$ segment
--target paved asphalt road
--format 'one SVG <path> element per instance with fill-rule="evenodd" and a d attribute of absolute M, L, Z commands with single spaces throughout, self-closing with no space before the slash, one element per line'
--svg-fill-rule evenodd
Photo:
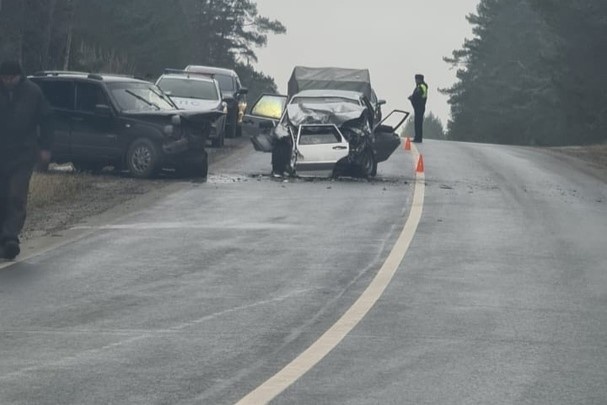
<path fill-rule="evenodd" d="M 380 168 L 378 180 L 371 182 L 347 180 L 275 181 L 259 175 L 268 171 L 270 156 L 253 152 L 248 145 L 214 165 L 207 184 L 189 184 L 142 210 L 104 223 L 82 224 L 88 235 L 43 254 L 0 270 L 0 404 L 234 404 L 309 347 L 347 311 L 369 284 L 389 254 L 409 215 L 415 180 L 413 155 L 400 150 Z M 406 257 L 375 307 L 330 354 L 275 399 L 272 404 L 607 404 L 607 183 L 556 156 L 535 149 L 428 141 L 419 147 L 425 158 L 426 182 L 422 219 Z"/>

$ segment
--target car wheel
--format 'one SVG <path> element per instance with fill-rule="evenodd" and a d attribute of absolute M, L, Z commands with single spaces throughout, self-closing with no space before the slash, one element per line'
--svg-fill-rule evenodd
<path fill-rule="evenodd" d="M 159 149 L 154 142 L 146 138 L 139 138 L 132 143 L 128 150 L 126 157 L 126 165 L 131 175 L 137 178 L 149 178 L 155 175 L 160 167 L 160 154 Z"/>
<path fill-rule="evenodd" d="M 370 147 L 367 147 L 363 153 L 361 157 L 360 165 L 361 173 L 364 177 L 374 177 L 377 172 L 377 163 L 373 151 Z"/>
<path fill-rule="evenodd" d="M 178 173 L 181 177 L 204 179 L 208 176 L 208 154 L 204 150 L 202 156 L 197 158 L 190 158 L 181 163 L 177 169 Z"/>

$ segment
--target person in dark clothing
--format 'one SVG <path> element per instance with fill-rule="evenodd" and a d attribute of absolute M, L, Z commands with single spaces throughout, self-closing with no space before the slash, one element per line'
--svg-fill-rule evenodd
<path fill-rule="evenodd" d="M 7 61 L 0 64 L 0 258 L 12 260 L 20 253 L 19 238 L 26 216 L 26 209 L 30 178 L 38 160 L 43 167 L 50 162 L 53 133 L 51 126 L 51 110 L 40 88 L 25 77 L 19 62 Z"/>
<path fill-rule="evenodd" d="M 418 74 L 415 77 L 416 86 L 413 93 L 409 98 L 414 108 L 415 128 L 415 136 L 413 142 L 421 143 L 423 139 L 423 123 L 426 106 L 428 95 L 428 85 L 424 82 L 424 75 Z"/>
<path fill-rule="evenodd" d="M 287 176 L 290 172 L 290 165 L 292 150 L 292 145 L 288 138 L 282 138 L 275 141 L 274 146 L 272 152 L 272 177 L 283 177 Z"/>

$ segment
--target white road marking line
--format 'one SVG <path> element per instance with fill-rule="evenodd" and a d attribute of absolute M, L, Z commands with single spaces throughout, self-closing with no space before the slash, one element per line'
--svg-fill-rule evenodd
<path fill-rule="evenodd" d="M 67 245 L 78 241 L 92 234 L 92 230 L 89 230 L 80 234 L 76 236 L 70 237 L 60 242 L 51 244 L 47 247 L 37 250 L 32 253 L 23 253 L 14 260 L 10 261 L 0 262 L 0 270 L 5 269 L 41 256 L 45 254 L 56 250 Z"/>
<path fill-rule="evenodd" d="M 0 263 L 0 270 L 7 268 L 15 264 L 15 262 L 2 262 L 4 263 Z"/>
<path fill-rule="evenodd" d="M 379 299 L 389 284 L 407 252 L 420 222 L 422 215 L 425 192 L 425 173 L 416 173 L 416 179 L 413 200 L 409 216 L 403 230 L 391 252 L 374 279 L 360 297 L 336 323 L 305 351 L 272 377 L 240 400 L 236 405 L 258 405 L 268 403 L 280 394 L 314 367 L 342 341 L 367 314 Z M 417 162 L 419 155 L 417 148 L 413 147 L 415 161 Z"/>

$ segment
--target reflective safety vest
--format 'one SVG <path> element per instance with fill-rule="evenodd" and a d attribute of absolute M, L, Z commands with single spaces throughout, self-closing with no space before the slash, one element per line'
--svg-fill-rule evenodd
<path fill-rule="evenodd" d="M 428 95 L 428 88 L 427 84 L 423 83 L 422 82 L 419 86 L 419 87 L 421 91 L 421 96 L 423 99 L 427 99 Z"/>
<path fill-rule="evenodd" d="M 425 82 L 417 85 L 416 86 L 412 96 L 410 98 L 414 108 L 425 108 L 428 96 L 428 86 Z"/>

